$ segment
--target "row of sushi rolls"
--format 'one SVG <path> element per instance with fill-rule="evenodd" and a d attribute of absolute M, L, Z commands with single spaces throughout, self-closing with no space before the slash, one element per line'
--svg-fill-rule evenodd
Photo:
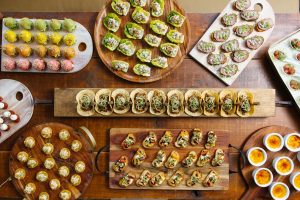
<path fill-rule="evenodd" d="M 160 19 L 164 14 L 165 8 L 165 4 L 164 0 L 152 0 L 149 6 L 149 11 L 146 7 L 147 0 L 135 1 L 112 0 L 111 7 L 114 12 L 109 12 L 103 20 L 104 27 L 108 30 L 102 39 L 102 45 L 113 53 L 118 52 L 128 57 L 136 56 L 139 62 L 133 66 L 133 71 L 136 75 L 149 77 L 151 74 L 151 65 L 158 68 L 168 68 L 168 58 L 174 58 L 177 56 L 180 49 L 180 45 L 184 43 L 185 35 L 180 30 L 186 20 L 185 16 L 176 10 L 170 10 L 167 14 L 166 23 Z M 116 59 L 111 61 L 111 65 L 112 69 L 126 73 L 128 72 L 130 66 L 128 62 L 125 62 L 129 59 L 121 60 Z M 132 21 L 127 21 L 123 30 L 119 29 L 123 19 L 123 17 L 129 15 L 131 6 L 134 11 L 130 14 Z M 138 49 L 134 42 L 142 42 L 143 39 L 149 48 L 142 48 Z M 162 54 L 155 57 L 152 56 L 154 48 L 158 48 Z M 152 32 L 150 33 L 145 33 L 146 26 L 143 25 L 149 25 Z M 124 32 L 125 38 L 120 38 L 120 31 Z M 166 37 L 167 41 L 163 41 L 164 37 Z"/>
<path fill-rule="evenodd" d="M 8 70 L 12 70 L 19 69 L 25 71 L 32 69 L 39 71 L 43 71 L 47 69 L 51 71 L 60 71 L 58 70 L 71 71 L 75 68 L 72 59 L 76 56 L 76 52 L 73 46 L 76 42 L 76 37 L 73 33 L 76 29 L 76 22 L 71 19 L 60 20 L 56 19 L 47 20 L 39 19 L 32 20 L 28 18 L 17 19 L 9 17 L 4 19 L 4 25 L 8 28 L 4 33 L 4 37 L 7 42 L 2 48 L 3 51 L 8 57 L 3 60 L 3 66 Z"/>

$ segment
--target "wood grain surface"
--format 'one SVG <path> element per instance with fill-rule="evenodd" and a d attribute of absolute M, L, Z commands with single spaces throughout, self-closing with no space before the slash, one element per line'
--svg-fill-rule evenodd
<path fill-rule="evenodd" d="M 49 121 L 56 121 L 76 127 L 80 124 L 86 126 L 92 131 L 97 142 L 97 148 L 103 147 L 109 143 L 109 136 L 106 131 L 111 128 L 176 128 L 197 127 L 207 130 L 213 129 L 218 130 L 228 130 L 230 135 L 230 144 L 241 148 L 248 136 L 259 128 L 271 125 L 278 125 L 290 127 L 295 130 L 300 130 L 299 113 L 296 106 L 288 107 L 276 107 L 276 115 L 268 118 L 231 119 L 223 118 L 196 119 L 190 118 L 179 118 L 175 120 L 170 118 L 125 118 L 58 118 L 53 116 L 54 109 L 53 105 L 37 105 L 31 121 L 27 126 L 0 145 L 0 181 L 7 179 L 9 170 L 8 168 L 9 152 L 21 132 L 37 124 Z M 49 75 L 43 74 L 0 73 L 0 78 L 12 78 L 22 82 L 30 89 L 34 98 L 54 100 L 53 88 L 119 88 L 135 88 L 139 87 L 150 88 L 188 88 L 192 87 L 203 88 L 221 88 L 226 86 L 188 56 L 184 60 L 181 66 L 176 69 L 172 74 L 154 83 L 144 84 L 131 83 L 115 76 L 105 67 L 98 56 L 95 50 L 93 56 L 87 67 L 79 73 L 69 74 L 53 74 Z M 270 38 L 257 54 L 244 71 L 230 88 L 276 88 L 276 100 L 287 101 L 292 100 L 271 64 L 268 60 L 266 54 L 269 45 L 299 28 L 300 20 L 300 14 L 277 14 L 275 28 Z M 230 175 L 229 191 L 200 191 L 197 197 L 193 191 L 171 191 L 163 190 L 159 191 L 147 190 L 140 192 L 133 190 L 113 190 L 109 188 L 107 175 L 102 172 L 95 172 L 93 180 L 81 198 L 92 199 L 129 198 L 157 198 L 180 199 L 211 199 L 218 200 L 239 199 L 248 188 L 241 175 L 236 173 Z M 22 13 L 18 13 L 2 13 L 6 16 L 45 18 L 72 18 L 86 27 L 93 34 L 95 21 L 98 12 L 82 13 L 77 12 L 61 13 Z M 191 44 L 195 44 L 201 36 L 219 14 L 205 14 L 189 13 L 187 15 L 193 28 L 191 35 Z M 11 182 L 0 188 L 0 198 L 21 198 Z M 108 169 L 109 153 L 103 153 L 100 157 L 98 162 L 101 169 Z M 238 155 L 231 149 L 230 158 L 230 166 L 233 170 L 237 165 Z M 289 199 L 300 199 L 299 193 Z"/>
<path fill-rule="evenodd" d="M 27 199 L 37 199 L 40 192 L 46 192 L 50 195 L 51 199 L 59 199 L 59 193 L 63 188 L 72 192 L 72 199 L 76 199 L 80 197 L 82 193 L 84 193 L 91 181 L 93 176 L 93 158 L 92 149 L 90 145 L 82 135 L 71 127 L 60 123 L 48 123 L 36 126 L 23 133 L 18 139 L 12 149 L 9 161 L 9 171 L 16 189 Z M 17 160 L 17 154 L 21 151 L 25 151 L 33 158 L 37 158 L 39 165 L 33 169 L 26 168 L 26 164 L 22 163 Z M 80 151 L 75 153 L 71 150 L 71 155 L 69 159 L 65 160 L 60 158 L 59 153 L 62 148 L 66 148 L 70 149 L 70 146 L 73 140 L 77 140 L 81 141 L 82 147 Z M 74 167 L 77 161 L 83 161 L 87 167 L 83 173 L 78 173 L 81 177 L 81 184 L 75 187 L 70 182 L 70 177 L 74 174 L 76 174 Z M 54 150 L 52 154 L 48 156 L 43 153 L 41 149 L 46 142 L 50 142 L 54 146 Z M 36 178 L 36 173 L 42 170 L 47 172 L 50 179 L 43 183 L 39 182 Z M 35 193 L 31 195 L 27 195 L 24 191 L 25 185 L 30 182 L 35 184 L 37 189 Z M 35 146 L 31 149 L 26 148 L 24 145 L 24 138 L 31 136 L 35 138 L 36 142 Z M 46 158 L 54 158 L 56 163 L 53 169 L 49 170 L 43 167 L 43 163 Z M 19 168 L 23 168 L 26 172 L 26 177 L 22 180 L 13 179 L 15 171 Z M 60 180 L 61 188 L 57 190 L 51 190 L 49 187 L 49 180 L 51 179 L 56 179 Z M 53 132 L 52 137 L 48 139 L 44 139 L 41 135 L 41 130 L 45 127 L 50 127 Z M 58 168 L 62 166 L 67 166 L 70 170 L 70 175 L 65 178 L 58 175 Z M 66 141 L 60 140 L 58 136 L 59 131 L 63 129 L 68 130 L 70 134 L 70 138 Z"/>
<path fill-rule="evenodd" d="M 110 71 L 120 77 L 133 82 L 144 83 L 156 81 L 168 75 L 176 69 L 181 64 L 185 57 L 188 51 L 190 39 L 191 30 L 189 20 L 187 17 L 181 28 L 177 28 L 178 31 L 184 34 L 184 43 L 179 45 L 179 50 L 177 56 L 173 58 L 168 57 L 168 61 L 169 67 L 162 69 L 155 67 L 151 67 L 151 76 L 147 77 L 139 76 L 134 73 L 132 69 L 136 64 L 141 63 L 135 55 L 130 57 L 124 55 L 116 50 L 113 53 L 101 45 L 101 42 L 104 36 L 108 32 L 103 23 L 103 18 L 110 12 L 114 12 L 111 7 L 111 0 L 108 0 L 106 4 L 101 11 L 100 11 L 95 23 L 94 36 L 95 45 L 98 53 L 102 61 L 107 67 Z M 165 0 L 165 5 L 164 14 L 160 17 L 156 18 L 166 22 L 167 14 L 174 9 L 184 15 L 185 15 L 184 9 L 178 4 L 177 0 Z M 156 58 L 158 56 L 165 56 L 160 52 L 159 48 L 151 48 L 147 43 L 142 40 L 132 40 L 132 41 L 136 47 L 136 50 L 140 49 L 145 48 L 152 50 L 152 58 Z M 134 22 L 131 18 L 132 13 L 134 9 L 132 6 L 127 16 L 120 17 L 122 21 L 119 30 L 115 33 L 121 38 L 126 38 L 124 31 L 125 24 L 130 21 Z M 119 71 L 114 70 L 111 68 L 113 60 L 121 60 L 129 63 L 130 65 L 129 71 L 126 73 Z M 144 25 L 140 25 L 144 28 L 144 35 L 151 33 L 150 25 L 148 23 Z M 145 9 L 150 12 L 150 6 L 151 0 L 148 0 Z M 168 42 L 168 40 L 165 35 L 162 39 L 161 44 Z M 157 19 L 151 16 L 149 21 Z M 171 25 L 170 27 L 168 23 L 169 29 L 171 31 Z"/>
<path fill-rule="evenodd" d="M 277 152 L 272 152 L 266 149 L 263 143 L 263 139 L 267 134 L 272 133 L 278 133 L 284 136 L 290 133 L 295 133 L 296 131 L 290 128 L 285 127 L 281 126 L 268 126 L 270 127 L 263 128 L 252 134 L 246 142 L 243 148 L 243 152 L 246 154 L 247 150 L 253 147 L 260 147 L 266 150 L 267 154 L 267 160 L 265 164 L 260 167 L 267 168 L 271 170 L 274 176 L 273 182 L 279 181 L 287 184 L 290 189 L 291 194 L 290 196 L 296 198 L 299 194 L 293 187 L 290 183 L 289 180 L 290 175 L 286 176 L 281 176 L 277 174 L 275 170 L 272 166 L 272 163 L 274 159 L 281 156 L 285 156 L 289 157 L 293 160 L 294 164 L 294 172 L 299 172 L 300 169 L 299 162 L 297 159 L 297 153 L 291 152 L 284 147 L 281 151 Z M 242 170 L 242 174 L 244 178 L 248 184 L 248 188 L 249 188 L 242 198 L 243 200 L 250 199 L 256 199 L 260 198 L 267 199 L 271 199 L 271 196 L 269 192 L 268 188 L 262 188 L 257 186 L 254 181 L 252 175 L 253 172 L 257 167 L 250 165 L 248 161 L 246 167 Z"/>
<path fill-rule="evenodd" d="M 161 171 L 165 172 L 166 176 L 166 180 L 160 187 L 139 187 L 135 185 L 135 182 L 126 189 L 174 190 L 228 190 L 229 186 L 229 151 L 228 147 L 229 143 L 229 135 L 228 131 L 213 131 L 217 136 L 216 146 L 208 150 L 213 156 L 216 149 L 222 149 L 225 154 L 225 159 L 223 165 L 216 167 L 212 167 L 209 163 L 203 167 L 198 167 L 194 165 L 189 168 L 183 168 L 181 165 L 181 161 L 187 156 L 190 151 L 195 151 L 198 155 L 204 148 L 204 144 L 206 143 L 208 130 L 203 130 L 203 137 L 200 145 L 193 146 L 189 145 L 188 147 L 180 149 L 175 147 L 174 143 L 179 134 L 182 129 L 134 129 L 132 128 L 128 129 L 124 128 L 122 129 L 115 128 L 110 130 L 110 143 L 109 176 L 109 184 L 110 188 L 121 189 L 118 182 L 122 174 L 114 172 L 111 167 L 122 155 L 126 155 L 129 160 L 128 168 L 124 171 L 134 174 L 137 179 L 145 168 L 153 174 L 155 174 Z M 174 169 L 168 169 L 164 167 L 159 169 L 152 167 L 152 161 L 156 158 L 156 154 L 160 149 L 165 151 L 165 152 L 168 157 L 173 150 L 178 152 L 180 156 L 180 161 Z M 186 187 L 186 180 L 189 178 L 193 171 L 197 169 L 201 171 L 202 175 L 201 181 L 206 177 L 210 170 L 215 170 L 219 176 L 218 182 L 212 187 L 205 187 L 200 183 L 193 187 Z M 171 131 L 173 135 L 173 141 L 171 145 L 165 148 L 160 148 L 157 141 L 153 148 L 144 149 L 142 145 L 143 140 L 148 136 L 149 132 L 155 132 L 158 140 L 164 135 L 165 131 Z M 178 168 L 184 171 L 184 180 L 176 187 L 168 186 L 167 181 Z M 143 148 L 145 151 L 147 156 L 144 162 L 138 167 L 134 167 L 131 163 L 132 158 L 138 148 Z M 130 133 L 134 135 L 136 139 L 136 143 L 129 150 L 123 150 L 120 145 L 126 137 Z M 192 129 L 183 129 L 189 132 L 191 138 Z"/>
<path fill-rule="evenodd" d="M 0 97 L 2 97 L 4 102 L 8 103 L 8 108 L 7 110 L 10 110 L 14 112 L 19 115 L 20 119 L 21 120 L 17 123 L 9 123 L 10 129 L 7 131 L 0 131 L 4 133 L 0 135 L 0 144 L 16 132 L 27 124 L 30 120 L 33 114 L 34 108 L 34 101 L 31 93 L 27 87 L 21 83 L 17 81 L 9 79 L 1 79 L 0 82 Z M 6 110 L 0 110 L 0 116 L 2 116 L 3 112 L 6 111 Z"/>
<path fill-rule="evenodd" d="M 63 89 L 55 88 L 54 93 L 54 116 L 59 117 L 82 117 L 77 113 L 76 108 L 77 104 L 76 100 L 76 96 L 79 91 L 84 90 L 81 88 L 69 88 Z M 255 106 L 255 111 L 251 117 L 269 117 L 275 115 L 275 90 L 269 89 L 249 89 L 249 91 L 253 93 L 254 97 L 254 101 L 260 104 Z M 152 115 L 149 111 L 145 113 L 141 114 L 135 114 L 130 111 L 128 113 L 121 115 L 114 113 L 108 116 L 104 116 L 96 112 L 90 117 L 171 117 L 165 113 L 158 116 Z M 189 89 L 185 88 L 158 88 L 165 92 L 165 94 L 174 89 L 179 89 L 177 90 L 182 91 L 183 94 Z M 220 88 L 192 88 L 201 91 L 208 89 L 218 92 L 220 92 L 223 90 Z M 88 88 L 95 92 L 99 91 L 102 88 Z M 178 117 L 193 117 L 184 113 Z M 125 88 L 129 93 L 135 89 L 133 88 Z M 148 92 L 155 88 L 142 88 Z M 200 118 L 208 118 L 208 116 L 202 115 L 201 114 Z M 230 117 L 234 118 L 240 117 L 236 114 Z M 220 117 L 222 117 L 218 114 L 209 117 Z M 242 89 L 234 89 L 235 93 Z M 107 88 L 113 91 L 117 88 Z"/>

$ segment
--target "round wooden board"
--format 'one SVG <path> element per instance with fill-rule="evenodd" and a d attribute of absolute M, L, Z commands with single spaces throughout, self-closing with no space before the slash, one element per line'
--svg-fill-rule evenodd
<path fill-rule="evenodd" d="M 10 154 L 9 165 L 9 170 L 13 183 L 20 194 L 27 199 L 38 199 L 39 192 L 48 192 L 50 199 L 59 199 L 59 192 L 63 189 L 67 189 L 71 191 L 72 195 L 72 199 L 77 199 L 83 194 L 91 182 L 93 175 L 93 152 L 90 145 L 82 135 L 71 127 L 60 123 L 48 123 L 39 125 L 28 130 L 21 135 L 16 142 Z M 71 150 L 71 157 L 66 160 L 62 160 L 59 156 L 59 152 L 61 148 L 66 147 L 70 148 L 71 142 L 76 139 L 82 142 L 82 148 L 77 154 Z M 84 172 L 79 174 L 81 177 L 81 184 L 75 188 L 70 182 L 70 177 L 75 173 L 74 166 L 76 162 L 81 160 L 86 164 L 86 168 Z M 25 151 L 32 157 L 38 159 L 39 164 L 36 168 L 32 169 L 27 168 L 26 163 L 23 164 L 17 160 L 17 153 L 21 151 Z M 40 150 L 46 141 L 52 143 L 54 146 L 54 151 L 51 155 L 47 156 Z M 37 181 L 35 177 L 37 172 L 41 170 L 48 172 L 49 177 L 48 181 L 42 183 Z M 54 157 L 56 164 L 54 168 L 50 170 L 44 168 L 43 163 L 46 157 Z M 27 195 L 23 192 L 25 185 L 30 182 L 36 184 L 36 192 L 32 195 Z M 14 178 L 14 171 L 18 168 L 24 168 L 26 171 L 26 178 L 20 181 Z M 51 127 L 53 131 L 52 137 L 49 139 L 45 139 L 41 137 L 40 133 L 43 127 Z M 28 136 L 35 137 L 36 143 L 33 149 L 29 149 L 24 146 L 23 141 Z M 62 184 L 59 190 L 51 190 L 49 186 L 49 179 L 58 178 Z M 70 175 L 65 178 L 60 177 L 57 172 L 59 167 L 65 165 L 70 169 Z M 58 136 L 59 131 L 66 128 L 70 133 L 70 138 L 66 141 L 61 141 Z"/>
<path fill-rule="evenodd" d="M 300 167 L 299 162 L 297 159 L 297 153 L 289 152 L 285 147 L 280 151 L 275 153 L 268 150 L 266 148 L 263 144 L 263 137 L 270 133 L 279 133 L 284 136 L 290 133 L 294 133 L 298 131 L 286 127 L 278 126 L 268 126 L 270 127 L 263 128 L 257 131 L 250 136 L 246 142 L 243 149 L 243 153 L 246 154 L 247 150 L 253 147 L 261 147 L 266 150 L 268 157 L 267 162 L 262 166 L 271 170 L 274 176 L 273 182 L 278 181 L 286 183 L 289 187 L 291 191 L 290 197 L 296 193 L 289 181 L 289 176 L 281 176 L 276 173 L 272 166 L 273 159 L 280 156 L 287 156 L 291 158 L 295 164 L 294 172 L 300 171 Z M 242 170 L 242 174 L 244 178 L 248 185 L 248 189 L 242 198 L 243 199 L 272 199 L 269 193 L 268 188 L 262 188 L 257 186 L 254 181 L 252 176 L 252 172 L 257 168 L 249 164 L 248 159 L 245 166 Z"/>
<path fill-rule="evenodd" d="M 101 41 L 104 36 L 108 31 L 104 26 L 102 22 L 103 18 L 110 12 L 114 12 L 111 7 L 112 0 L 108 0 L 103 8 L 99 13 L 96 20 L 95 25 L 94 35 L 95 43 L 99 56 L 108 69 L 115 74 L 120 77 L 129 81 L 134 82 L 142 83 L 153 82 L 161 79 L 168 75 L 176 69 L 183 61 L 186 55 L 188 50 L 191 32 L 190 27 L 190 23 L 187 17 L 182 27 L 176 29 L 185 35 L 184 43 L 179 45 L 180 49 L 176 57 L 174 58 L 168 58 L 168 62 L 169 66 L 165 69 L 161 69 L 153 66 L 151 68 L 151 77 L 144 77 L 136 75 L 133 71 L 134 64 L 141 63 L 135 55 L 128 57 L 122 54 L 116 50 L 113 53 L 101 45 Z M 150 17 L 148 24 L 143 25 L 139 24 L 143 27 L 145 31 L 144 35 L 145 35 L 151 32 L 154 34 L 150 29 L 149 23 L 151 21 L 155 19 L 159 19 L 166 22 L 166 18 L 168 13 L 172 10 L 177 10 L 182 14 L 186 16 L 183 8 L 179 6 L 178 2 L 175 0 L 165 0 L 165 10 L 163 16 L 158 18 Z M 152 50 L 152 59 L 160 55 L 163 56 L 159 49 L 151 47 L 143 40 L 132 40 L 137 50 L 143 48 L 147 48 Z M 125 24 L 130 21 L 133 22 L 135 21 L 131 19 L 131 15 L 134 9 L 135 8 L 131 7 L 129 13 L 125 16 L 119 16 L 122 21 L 119 30 L 115 34 L 122 38 L 126 38 L 124 31 Z M 112 60 L 122 60 L 127 62 L 131 65 L 127 73 L 122 72 L 111 69 L 111 64 Z M 145 10 L 150 11 L 149 6 L 152 0 L 148 0 L 147 4 L 144 8 Z M 165 35 L 162 39 L 161 44 L 168 41 Z M 169 23 L 169 31 L 172 27 Z"/>

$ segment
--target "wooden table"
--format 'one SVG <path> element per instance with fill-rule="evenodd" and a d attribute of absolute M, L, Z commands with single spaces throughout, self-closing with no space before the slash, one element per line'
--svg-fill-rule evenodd
<path fill-rule="evenodd" d="M 157 118 L 144 119 L 140 118 L 117 118 L 113 119 L 89 118 L 53 118 L 53 105 L 36 105 L 33 117 L 29 124 L 0 146 L 0 181 L 5 180 L 8 175 L 8 160 L 9 152 L 21 132 L 39 123 L 55 121 L 65 123 L 75 127 L 85 125 L 92 131 L 97 141 L 97 149 L 108 144 L 108 129 L 113 127 L 118 128 L 173 128 L 200 127 L 204 129 L 225 129 L 230 131 L 231 144 L 238 147 L 242 146 L 245 139 L 257 129 L 270 125 L 281 125 L 300 130 L 299 111 L 295 107 L 277 107 L 276 116 L 271 118 L 243 119 L 194 119 L 190 118 L 174 119 L 169 118 L 165 119 Z M 225 85 L 197 63 L 187 56 L 182 65 L 173 73 L 164 79 L 150 84 L 134 84 L 121 79 L 111 73 L 101 62 L 94 50 L 94 55 L 88 66 L 79 73 L 71 74 L 44 74 L 0 73 L 0 78 L 11 78 L 22 82 L 29 88 L 36 99 L 53 99 L 53 87 L 79 87 L 157 87 L 225 87 Z M 269 45 L 291 32 L 297 30 L 300 23 L 300 14 L 278 14 L 276 20 L 276 27 L 270 39 L 251 62 L 246 69 L 231 87 L 236 88 L 277 88 L 276 100 L 292 100 L 272 65 L 268 60 L 266 54 Z M 241 176 L 236 173 L 230 175 L 230 187 L 229 191 L 200 192 L 198 197 L 191 191 L 158 191 L 149 190 L 140 192 L 132 190 L 112 190 L 108 188 L 108 177 L 103 173 L 96 172 L 93 180 L 83 198 L 103 199 L 114 198 L 154 198 L 185 199 L 197 198 L 202 199 L 239 199 L 247 187 Z M 4 16 L 40 18 L 60 18 L 69 17 L 83 24 L 93 35 L 94 23 L 97 13 L 4 13 Z M 217 16 L 217 14 L 187 14 L 193 29 L 191 39 L 191 47 L 196 42 Z M 0 198 L 21 198 L 11 183 L 7 183 L 0 191 Z M 108 153 L 103 153 L 98 162 L 102 169 L 108 169 Z M 231 168 L 236 168 L 238 155 L 232 149 Z"/>

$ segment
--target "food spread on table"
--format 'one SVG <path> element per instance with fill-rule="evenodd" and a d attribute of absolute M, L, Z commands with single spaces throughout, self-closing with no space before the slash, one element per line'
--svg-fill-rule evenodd
<path fill-rule="evenodd" d="M 96 25 L 95 34 L 96 46 L 100 57 L 106 66 L 114 73 L 121 77 L 134 82 L 147 82 L 154 81 L 163 77 L 168 72 L 180 64 L 186 54 L 186 50 L 188 46 L 189 40 L 190 29 L 188 20 L 185 15 L 184 10 L 180 8 L 177 2 L 173 0 L 163 0 L 135 1 L 112 0 L 107 2 L 104 8 L 99 14 Z"/>
<path fill-rule="evenodd" d="M 187 190 L 229 190 L 229 132 L 205 130 L 200 128 L 166 129 L 156 129 L 112 128 L 110 132 L 109 159 L 109 187 L 113 189 Z M 182 63 L 188 48 L 191 29 L 188 19 L 184 11 L 175 0 L 109 0 L 96 19 L 94 36 L 98 53 L 103 62 L 112 72 L 129 81 L 145 83 L 158 80 L 167 75 Z M 54 115 L 60 117 L 237 117 L 267 117 L 275 115 L 275 90 L 267 89 L 167 88 L 82 88 L 57 89 L 55 90 L 54 107 Z M 18 191 L 27 199 L 59 199 L 66 200 L 79 198 L 85 191 L 92 180 L 93 172 L 92 148 L 81 134 L 70 127 L 62 124 L 51 123 L 40 125 L 28 130 L 17 139 L 10 154 L 9 165 L 10 179 Z M 91 37 L 86 28 L 72 19 L 42 19 L 5 17 L 2 24 L 1 71 L 6 72 L 27 72 L 68 73 L 77 72 L 87 65 L 93 54 L 93 45 Z M 189 54 L 229 86 L 231 85 L 267 40 L 274 29 L 275 21 L 274 13 L 267 0 L 231 0 L 223 11 Z M 300 162 L 300 134 L 285 127 L 272 126 L 260 130 L 247 140 L 244 147 L 247 161 L 242 173 L 249 186 L 250 198 L 263 194 L 278 200 L 288 199 L 293 190 L 300 191 L 300 169 L 297 162 Z M 4 79 L 0 81 L 0 144 L 28 122 L 32 115 L 34 102 L 30 93 L 25 86 L 15 86 L 16 82 Z M 271 46 L 268 54 L 289 91 L 300 108 L 300 75 L 299 71 L 300 53 L 300 37 L 298 31 Z M 86 128 L 81 127 L 95 146 L 93 137 Z M 23 93 L 20 100 L 16 93 Z M 24 109 L 20 111 L 20 104 L 24 105 Z M 28 101 L 22 103 L 22 97 Z"/>
<path fill-rule="evenodd" d="M 206 68 L 226 84 L 231 85 L 243 71 L 256 53 L 269 37 L 274 29 L 275 21 L 274 11 L 270 5 L 266 0 L 231 0 L 226 7 L 194 47 L 190 53 L 192 57 Z M 258 10 L 254 7 L 261 4 L 262 10 Z"/>
<path fill-rule="evenodd" d="M 75 72 L 80 70 L 87 65 L 91 57 L 93 49 L 91 36 L 85 28 L 80 24 L 66 17 L 64 20 L 54 19 L 49 20 L 43 19 L 30 19 L 25 17 L 20 19 L 16 18 L 8 17 L 3 19 L 2 38 L 2 55 L 1 70 L 11 72 L 45 72 L 54 73 L 61 72 L 65 73 L 70 72 Z M 80 43 L 84 43 L 87 48 L 83 51 L 79 50 Z"/>
<path fill-rule="evenodd" d="M 222 190 L 228 187 L 228 149 L 228 137 L 224 137 L 227 131 L 204 131 L 198 128 L 192 129 L 119 129 L 110 129 L 110 187 L 116 189 L 126 188 L 127 189 L 155 189 L 200 190 L 205 190 L 209 189 Z"/>
<path fill-rule="evenodd" d="M 278 73 L 280 77 L 286 86 L 289 92 L 293 98 L 299 109 L 300 107 L 300 52 L 299 54 L 300 46 L 300 35 L 298 30 L 275 43 L 268 49 L 268 54 Z"/>
<path fill-rule="evenodd" d="M 11 152 L 11 159 L 9 163 L 10 175 L 15 186 L 22 195 L 28 199 L 76 199 L 84 192 L 91 181 L 93 174 L 93 163 L 91 149 L 84 138 L 73 130 L 71 127 L 62 124 L 50 123 L 37 126 L 25 132 L 16 142 Z"/>

